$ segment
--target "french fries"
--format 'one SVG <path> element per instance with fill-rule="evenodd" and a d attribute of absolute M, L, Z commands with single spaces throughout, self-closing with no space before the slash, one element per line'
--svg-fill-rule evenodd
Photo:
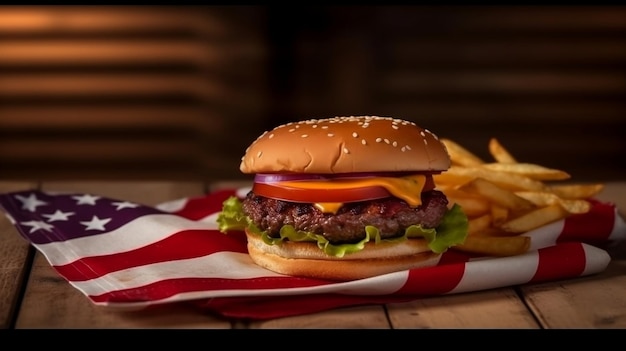
<path fill-rule="evenodd" d="M 526 252 L 530 246 L 530 237 L 522 236 L 500 237 L 488 237 L 468 236 L 463 244 L 453 247 L 458 250 L 473 253 L 478 253 L 493 256 L 512 256 L 522 254 Z"/>
<path fill-rule="evenodd" d="M 474 166 L 479 165 L 484 163 L 479 157 L 475 155 L 471 152 L 463 147 L 459 144 L 449 139 L 442 139 L 443 143 L 446 147 L 450 156 L 451 160 L 456 163 L 463 166 Z"/>
<path fill-rule="evenodd" d="M 485 161 L 454 141 L 443 138 L 442 141 L 448 150 L 452 164 L 448 171 L 434 176 L 437 188 L 445 193 L 451 205 L 456 203 L 462 207 L 469 220 L 468 237 L 464 243 L 452 248 L 457 250 L 484 255 L 499 256 L 508 256 L 521 254 L 527 251 L 530 246 L 530 237 L 520 235 L 550 223 L 561 220 L 572 214 L 587 213 L 592 206 L 588 200 L 603 190 L 604 184 L 560 184 L 556 182 L 570 179 L 571 175 L 565 171 L 531 163 L 520 162 L 495 138 L 489 139 L 488 150 L 494 161 Z"/>
<path fill-rule="evenodd" d="M 491 138 L 489 142 L 488 147 L 490 153 L 498 163 L 506 164 L 509 163 L 513 164 L 517 163 L 517 161 L 501 143 L 495 138 Z"/>

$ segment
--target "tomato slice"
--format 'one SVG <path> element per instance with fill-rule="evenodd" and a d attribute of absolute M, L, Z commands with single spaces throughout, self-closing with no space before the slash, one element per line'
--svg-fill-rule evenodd
<path fill-rule="evenodd" d="M 279 184 L 274 184 L 254 183 L 252 190 L 255 194 L 262 196 L 286 201 L 311 203 L 322 202 L 351 202 L 373 200 L 392 196 L 385 188 L 378 186 L 373 186 L 344 189 L 307 189 L 282 186 Z"/>

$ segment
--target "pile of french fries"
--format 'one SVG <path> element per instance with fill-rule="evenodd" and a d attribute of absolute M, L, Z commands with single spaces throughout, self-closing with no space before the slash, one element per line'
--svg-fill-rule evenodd
<path fill-rule="evenodd" d="M 509 256 L 521 254 L 527 251 L 530 245 L 530 237 L 521 235 L 545 225 L 563 219 L 572 214 L 578 214 L 588 212 L 591 206 L 588 200 L 602 191 L 604 185 L 599 183 L 592 184 L 562 182 L 571 178 L 567 172 L 531 163 L 518 162 L 508 150 L 495 138 L 490 138 L 488 149 L 494 161 L 486 162 L 453 140 L 442 139 L 449 152 L 452 164 L 449 170 L 435 176 L 436 187 L 445 193 L 451 205 L 457 203 L 462 207 L 469 220 L 469 232 L 465 242 L 453 249 L 490 256 Z"/>

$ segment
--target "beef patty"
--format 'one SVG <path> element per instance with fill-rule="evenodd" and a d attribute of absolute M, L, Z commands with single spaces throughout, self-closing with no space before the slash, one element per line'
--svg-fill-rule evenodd
<path fill-rule="evenodd" d="M 243 212 L 250 217 L 257 227 L 263 231 L 267 231 L 271 237 L 279 237 L 279 230 L 284 225 L 292 225 L 297 230 L 307 231 L 322 235 L 333 244 L 355 242 L 365 238 L 365 226 L 370 225 L 378 228 L 382 238 L 390 238 L 403 235 L 406 228 L 411 225 L 418 224 L 425 228 L 436 228 L 447 210 L 448 200 L 442 192 L 435 190 L 422 193 L 420 206 L 412 208 L 403 200 L 392 197 L 369 201 L 346 203 L 334 214 L 322 212 L 310 203 L 296 203 L 263 197 L 249 192 L 243 202 Z"/>

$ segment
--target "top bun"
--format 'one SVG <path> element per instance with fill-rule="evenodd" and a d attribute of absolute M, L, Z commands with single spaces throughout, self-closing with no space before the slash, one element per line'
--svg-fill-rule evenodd
<path fill-rule="evenodd" d="M 388 117 L 366 116 L 351 116 L 322 119 L 312 119 L 284 124 L 262 134 L 248 147 L 241 161 L 240 170 L 244 173 L 284 173 L 288 172 L 329 174 L 334 173 L 414 171 L 444 171 L 450 167 L 450 157 L 444 145 L 435 134 L 409 121 Z"/>

